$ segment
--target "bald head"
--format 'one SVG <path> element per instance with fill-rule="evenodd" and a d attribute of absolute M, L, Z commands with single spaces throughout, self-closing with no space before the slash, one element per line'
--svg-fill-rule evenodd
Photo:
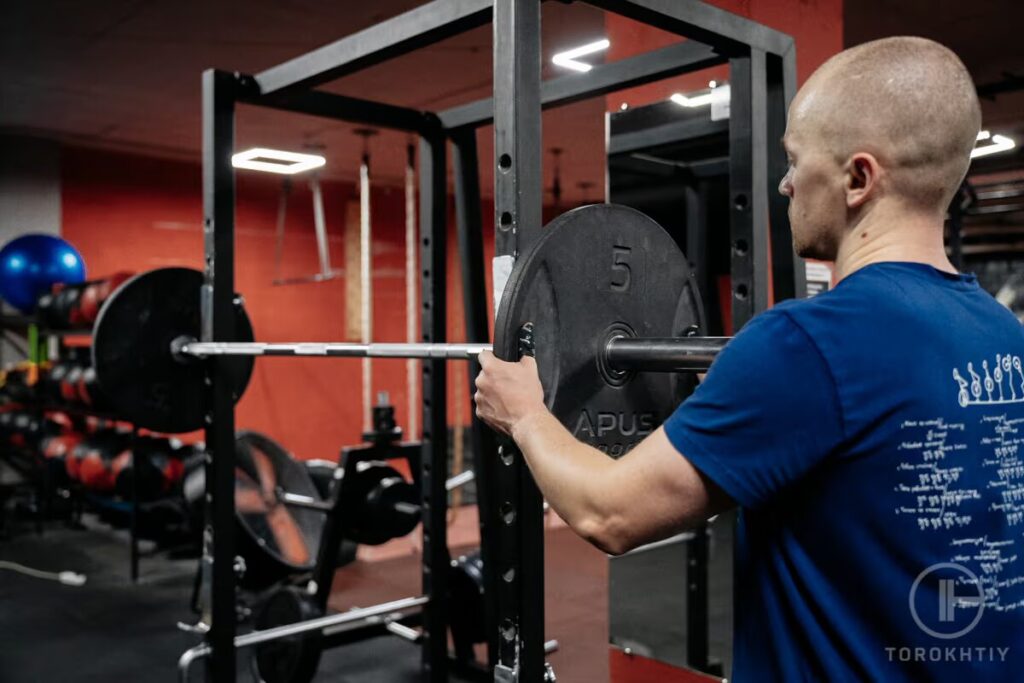
<path fill-rule="evenodd" d="M 952 51 L 931 40 L 912 37 L 891 37 L 862 44 L 837 54 L 820 67 L 805 84 L 791 107 L 789 134 L 806 138 L 812 144 L 825 146 L 839 164 L 861 151 L 873 155 L 886 172 L 882 187 L 885 194 L 915 208 L 944 211 L 966 173 L 980 126 L 980 107 L 973 82 L 963 63 Z"/>

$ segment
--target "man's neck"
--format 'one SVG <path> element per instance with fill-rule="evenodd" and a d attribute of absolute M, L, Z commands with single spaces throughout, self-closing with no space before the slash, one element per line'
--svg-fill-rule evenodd
<path fill-rule="evenodd" d="M 836 276 L 838 281 L 862 268 L 875 263 L 893 261 L 923 263 L 942 271 L 953 273 L 958 272 L 947 257 L 943 241 L 943 218 L 914 211 L 890 210 L 886 211 L 876 210 L 865 216 L 848 231 L 841 243 L 835 263 Z"/>

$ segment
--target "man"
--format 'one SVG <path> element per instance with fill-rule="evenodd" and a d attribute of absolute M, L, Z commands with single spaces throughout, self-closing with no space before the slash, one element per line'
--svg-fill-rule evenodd
<path fill-rule="evenodd" d="M 675 533 L 735 505 L 742 509 L 736 564 L 735 680 L 836 681 L 1005 680 L 1024 676 L 1024 447 L 1024 332 L 1016 319 L 979 288 L 974 276 L 958 274 L 943 250 L 944 212 L 966 172 L 980 124 L 980 108 L 969 74 L 954 53 L 929 40 L 901 37 L 867 43 L 834 56 L 807 81 L 790 108 L 784 143 L 791 165 L 778 190 L 787 196 L 795 248 L 801 256 L 834 261 L 839 285 L 814 299 L 785 302 L 754 318 L 719 355 L 699 389 L 659 429 L 617 462 L 576 440 L 546 411 L 533 359 L 508 364 L 484 353 L 476 398 L 478 416 L 516 440 L 548 502 L 574 530 L 613 555 Z"/>

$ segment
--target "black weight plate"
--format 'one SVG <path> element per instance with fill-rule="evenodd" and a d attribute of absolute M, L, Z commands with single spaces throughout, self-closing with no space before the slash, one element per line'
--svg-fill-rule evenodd
<path fill-rule="evenodd" d="M 200 298 L 203 276 L 199 271 L 183 268 L 163 268 L 140 274 L 126 281 L 103 305 L 93 330 L 92 361 L 101 387 L 113 411 L 140 426 L 154 431 L 173 433 L 193 431 L 202 427 L 207 409 L 206 401 L 205 372 L 202 362 L 177 360 L 171 352 L 171 342 L 182 336 L 200 338 Z M 253 364 L 253 357 L 224 358 L 231 375 L 235 396 L 240 397 L 248 384 Z M 236 341 L 253 341 L 253 329 L 241 304 L 235 307 Z"/>
<path fill-rule="evenodd" d="M 504 359 L 518 358 L 519 332 L 525 323 L 532 323 L 536 358 L 548 408 L 576 437 L 615 457 L 621 456 L 667 419 L 692 383 L 692 377 L 667 373 L 618 372 L 608 367 L 602 351 L 608 340 L 616 336 L 655 337 L 683 337 L 691 327 L 704 328 L 700 297 L 687 260 L 670 235 L 651 218 L 626 206 L 602 204 L 581 207 L 559 216 L 548 225 L 532 250 L 518 259 L 504 291 L 495 328 L 495 350 Z"/>
<path fill-rule="evenodd" d="M 306 683 L 312 680 L 318 667 L 322 645 L 322 636 L 320 630 L 267 642 L 256 646 L 256 660 L 260 678 L 266 683 Z M 294 587 L 283 587 L 274 592 L 257 615 L 254 624 L 258 631 L 316 618 L 322 615 L 313 597 Z"/>
<path fill-rule="evenodd" d="M 344 536 L 360 544 L 369 545 L 378 545 L 410 533 L 419 524 L 419 514 L 403 512 L 398 506 L 419 507 L 419 498 L 417 489 L 392 467 L 381 461 L 360 461 L 345 471 L 341 493 L 342 497 L 341 518 Z"/>

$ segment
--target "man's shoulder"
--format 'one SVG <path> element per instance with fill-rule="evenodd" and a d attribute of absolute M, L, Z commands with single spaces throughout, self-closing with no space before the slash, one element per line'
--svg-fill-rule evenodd
<path fill-rule="evenodd" d="M 743 348 L 759 357 L 765 357 L 766 348 L 777 361 L 784 354 L 782 350 L 799 355 L 808 351 L 817 345 L 814 338 L 823 321 L 821 301 L 816 302 L 811 299 L 799 299 L 780 302 L 753 317 L 739 332 L 736 336 L 737 343 L 728 345 L 732 348 Z"/>
<path fill-rule="evenodd" d="M 852 340 L 864 340 L 865 335 L 878 334 L 896 319 L 904 314 L 897 310 L 889 310 L 901 307 L 898 297 L 879 296 L 877 292 L 866 291 L 861 287 L 842 286 L 809 298 L 789 299 L 778 302 L 771 308 L 756 316 L 749 326 L 771 339 L 781 337 L 802 338 L 799 343 L 806 349 L 815 348 L 823 355 L 830 356 L 834 346 L 845 352 L 850 351 L 850 345 L 844 342 Z"/>
<path fill-rule="evenodd" d="M 823 323 L 845 326 L 854 322 L 860 315 L 868 314 L 874 309 L 877 314 L 877 309 L 872 306 L 872 297 L 857 291 L 853 288 L 838 288 L 807 298 L 789 299 L 778 302 L 758 317 L 785 320 L 790 324 L 807 329 Z"/>
<path fill-rule="evenodd" d="M 906 294 L 906 283 L 898 273 L 889 272 L 883 265 L 862 269 L 845 278 L 832 289 L 808 298 L 788 299 L 777 303 L 770 311 L 789 317 L 795 324 L 809 328 L 824 324 L 832 328 L 864 325 L 866 320 L 878 321 L 888 316 L 904 317 L 907 308 L 916 306 Z"/>
<path fill-rule="evenodd" d="M 1010 324 L 1014 329 L 1020 324 L 1012 313 L 979 285 L 972 276 L 942 274 L 936 270 L 916 263 L 882 263 L 856 271 L 830 290 L 809 298 L 784 300 L 769 310 L 788 315 L 796 324 L 813 326 L 822 322 L 834 327 L 861 326 L 869 322 L 872 326 L 889 322 L 940 322 L 949 319 L 952 307 L 967 311 L 994 326 Z"/>

